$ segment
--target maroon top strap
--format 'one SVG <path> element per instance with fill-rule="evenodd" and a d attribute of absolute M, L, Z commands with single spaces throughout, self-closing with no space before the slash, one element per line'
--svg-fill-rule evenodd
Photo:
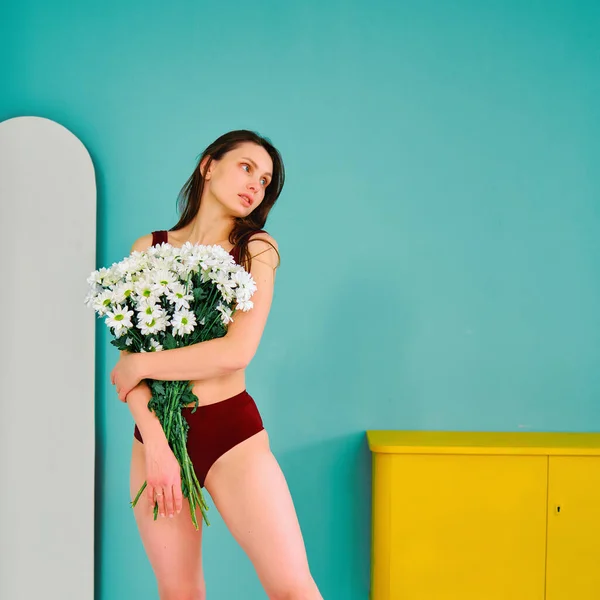
<path fill-rule="evenodd" d="M 234 246 L 230 251 L 229 253 L 233 258 L 235 262 L 239 264 L 240 258 L 240 250 L 239 246 Z"/>
<path fill-rule="evenodd" d="M 165 230 L 161 231 L 156 231 L 152 232 L 152 246 L 157 245 L 155 244 L 167 243 L 168 241 L 168 232 Z"/>

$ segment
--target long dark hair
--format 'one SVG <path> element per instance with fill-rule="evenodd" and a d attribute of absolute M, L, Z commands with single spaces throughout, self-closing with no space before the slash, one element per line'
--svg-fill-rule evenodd
<path fill-rule="evenodd" d="M 261 204 L 246 217 L 237 217 L 229 237 L 229 242 L 238 249 L 239 263 L 249 270 L 251 261 L 248 249 L 248 242 L 252 234 L 264 228 L 269 213 L 280 194 L 284 185 L 285 173 L 283 162 L 280 154 L 269 140 L 252 131 L 246 130 L 235 130 L 222 135 L 206 148 L 200 157 L 192 174 L 179 193 L 177 201 L 180 218 L 178 222 L 170 231 L 176 231 L 188 225 L 196 215 L 199 209 L 205 182 L 201 167 L 202 161 L 208 156 L 207 162 L 204 168 L 206 172 L 213 160 L 220 160 L 225 154 L 246 142 L 251 142 L 265 149 L 271 158 L 273 165 L 273 171 L 271 180 L 265 191 L 265 195 Z"/>

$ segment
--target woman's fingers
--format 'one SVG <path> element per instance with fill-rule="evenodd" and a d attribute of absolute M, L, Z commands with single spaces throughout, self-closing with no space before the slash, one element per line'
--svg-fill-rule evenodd
<path fill-rule="evenodd" d="M 180 512 L 182 508 L 182 493 L 180 485 L 170 485 L 153 487 L 148 484 L 148 496 L 153 498 L 149 503 L 152 510 L 157 502 L 159 515 L 163 517 L 167 516 L 171 517 Z M 149 496 L 151 492 L 153 496 Z"/>
<path fill-rule="evenodd" d="M 154 486 L 148 483 L 146 488 L 148 500 L 149 509 L 153 512 L 156 503 L 158 505 L 159 515 L 164 517 L 164 501 L 165 495 L 162 486 Z"/>
<path fill-rule="evenodd" d="M 174 512 L 174 486 L 169 486 L 165 488 L 165 505 L 166 513 L 163 513 L 163 517 L 165 514 L 170 517 L 173 517 Z"/>
<path fill-rule="evenodd" d="M 160 516 L 165 516 L 165 496 L 164 489 L 161 487 L 155 489 L 156 499 L 158 506 L 158 511 Z"/>
<path fill-rule="evenodd" d="M 162 442 L 153 444 L 150 440 L 146 448 L 146 468 L 149 498 L 153 509 L 156 503 L 160 517 L 172 517 L 181 511 L 183 503 L 180 472 L 180 466 L 170 447 Z"/>
<path fill-rule="evenodd" d="M 174 509 L 177 514 L 181 513 L 183 502 L 183 497 L 181 483 L 180 481 L 178 484 L 173 486 L 174 500 Z"/>

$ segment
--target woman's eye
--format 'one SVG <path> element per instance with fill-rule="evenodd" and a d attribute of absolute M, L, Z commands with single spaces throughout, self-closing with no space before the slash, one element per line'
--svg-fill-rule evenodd
<path fill-rule="evenodd" d="M 261 181 L 261 185 L 266 186 L 267 184 L 267 180 L 266 178 L 262 178 Z"/>
<path fill-rule="evenodd" d="M 243 169 L 249 171 L 250 168 L 248 164 L 243 163 L 242 165 L 241 165 Z"/>

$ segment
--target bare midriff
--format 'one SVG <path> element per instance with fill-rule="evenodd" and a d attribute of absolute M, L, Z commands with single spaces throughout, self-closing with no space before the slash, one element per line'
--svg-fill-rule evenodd
<path fill-rule="evenodd" d="M 213 404 L 232 397 L 245 390 L 245 370 L 240 370 L 223 376 L 204 380 L 192 381 L 192 392 L 198 397 L 199 405 L 204 405 Z M 194 406 L 193 403 L 187 406 Z"/>

